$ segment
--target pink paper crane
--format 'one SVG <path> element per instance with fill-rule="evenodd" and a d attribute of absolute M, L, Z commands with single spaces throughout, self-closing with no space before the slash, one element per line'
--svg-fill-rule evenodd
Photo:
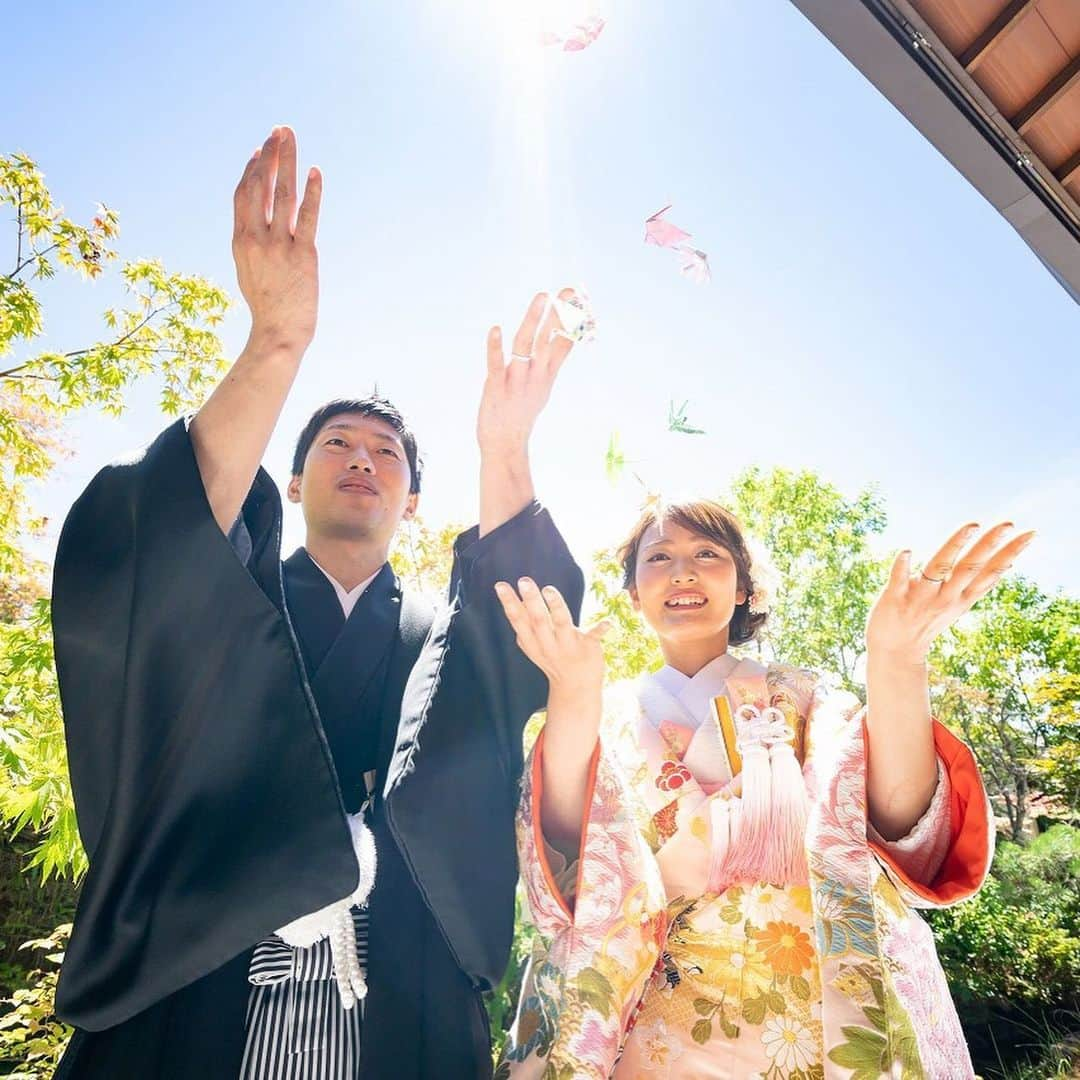
<path fill-rule="evenodd" d="M 598 16 L 592 15 L 574 26 L 569 32 L 562 34 L 551 32 L 545 32 L 541 38 L 542 44 L 546 46 L 559 45 L 563 51 L 570 52 L 580 51 L 590 46 L 597 38 L 605 27 L 605 20 Z"/>
<path fill-rule="evenodd" d="M 680 257 L 680 268 L 682 275 L 699 284 L 707 282 L 712 278 L 706 253 L 696 248 L 689 242 L 692 238 L 691 234 L 668 221 L 663 216 L 672 206 L 668 205 L 647 219 L 645 225 L 645 242 L 675 251 Z"/>
<path fill-rule="evenodd" d="M 646 219 L 645 226 L 645 243 L 676 250 L 687 241 L 691 239 L 691 234 L 664 219 L 663 215 L 672 208 L 670 204 Z"/>

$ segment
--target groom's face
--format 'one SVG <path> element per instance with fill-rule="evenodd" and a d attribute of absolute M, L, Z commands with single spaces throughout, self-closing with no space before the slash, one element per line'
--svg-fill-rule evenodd
<path fill-rule="evenodd" d="M 410 493 L 411 471 L 400 436 L 390 424 L 378 418 L 345 412 L 329 418 L 315 437 L 305 459 L 303 474 L 292 478 L 287 491 L 290 501 L 301 504 L 309 533 L 315 532 L 327 538 L 389 542 L 401 521 L 413 517 L 418 497 Z"/>

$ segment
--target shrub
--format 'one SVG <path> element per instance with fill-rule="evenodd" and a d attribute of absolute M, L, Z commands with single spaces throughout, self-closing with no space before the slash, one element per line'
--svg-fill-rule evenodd
<path fill-rule="evenodd" d="M 1059 824 L 1025 847 L 1009 842 L 1000 843 L 987 884 L 974 900 L 930 915 L 938 945 L 938 950 L 958 1006 L 977 1003 L 1015 1007 L 1071 1005 L 1080 999 L 1080 832 Z"/>
<path fill-rule="evenodd" d="M 27 986 L 16 990 L 13 995 L 0 1003 L 11 1008 L 0 1019 L 0 1072 L 7 1073 L 13 1064 L 17 1069 L 10 1073 L 11 1080 L 49 1080 L 53 1075 L 73 1030 L 57 1019 L 53 1012 L 54 993 L 65 946 L 71 930 L 71 924 L 64 924 L 56 929 L 48 938 L 27 942 L 22 949 L 45 950 L 47 969 L 30 971 Z"/>

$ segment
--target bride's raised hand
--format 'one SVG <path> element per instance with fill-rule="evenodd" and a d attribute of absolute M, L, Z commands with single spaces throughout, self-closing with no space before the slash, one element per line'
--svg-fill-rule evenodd
<path fill-rule="evenodd" d="M 551 586 L 541 589 L 530 578 L 521 578 L 516 589 L 506 582 L 497 582 L 496 591 L 506 616 L 516 635 L 518 645 L 529 659 L 548 676 L 551 695 L 568 699 L 599 697 L 604 677 L 603 637 L 610 625 L 604 621 L 586 630 L 578 628 L 565 601 L 557 589 Z"/>
<path fill-rule="evenodd" d="M 972 523 L 956 530 L 918 572 L 913 572 L 911 550 L 901 551 L 896 557 L 887 583 L 870 612 L 866 632 L 867 650 L 878 655 L 887 655 L 918 664 L 924 662 L 933 640 L 968 611 L 993 588 L 1035 536 L 1034 530 L 1009 537 L 1014 525 L 1006 521 L 995 526 L 976 539 L 980 526 Z"/>

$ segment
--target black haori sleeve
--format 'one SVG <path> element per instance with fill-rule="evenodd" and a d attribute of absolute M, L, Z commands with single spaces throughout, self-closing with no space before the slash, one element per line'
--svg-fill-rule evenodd
<path fill-rule="evenodd" d="M 278 492 L 261 469 L 242 511 L 253 545 L 246 568 L 211 515 L 184 420 L 178 421 L 135 458 L 102 469 L 73 507 L 63 529 L 55 562 L 53 601 L 55 651 L 77 817 L 90 862 L 57 992 L 58 1015 L 79 1027 L 97 1031 L 117 1024 L 216 969 L 292 919 L 339 899 L 355 889 L 358 873 L 333 766 L 307 690 L 282 602 L 279 554 L 281 510 Z"/>
<path fill-rule="evenodd" d="M 583 576 L 547 511 L 535 503 L 480 540 L 474 528 L 457 539 L 449 609 L 438 617 L 406 688 L 397 743 L 385 787 L 387 817 L 399 846 L 461 969 L 482 989 L 497 985 L 507 964 L 512 937 L 517 866 L 513 828 L 522 763 L 522 735 L 526 720 L 546 703 L 547 679 L 521 652 L 494 590 L 494 582 L 529 576 L 541 586 L 556 585 L 577 619 L 583 596 Z"/>

